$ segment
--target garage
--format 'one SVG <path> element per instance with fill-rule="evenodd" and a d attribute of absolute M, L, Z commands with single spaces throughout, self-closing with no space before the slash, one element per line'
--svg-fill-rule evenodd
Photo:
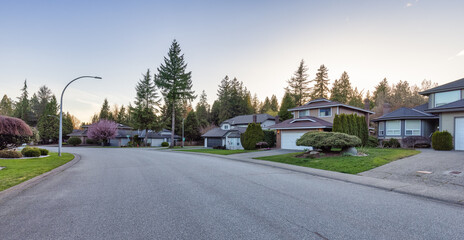
<path fill-rule="evenodd" d="M 462 117 L 458 118 L 455 118 L 455 150 L 464 150 L 464 118 Z"/>
<path fill-rule="evenodd" d="M 213 138 L 207 137 L 209 138 L 205 138 L 205 140 L 207 143 L 207 147 L 212 147 L 223 146 L 223 143 L 222 138 Z"/>
<path fill-rule="evenodd" d="M 301 131 L 282 131 L 281 134 L 281 147 L 282 149 L 286 149 L 301 150 L 308 149 L 308 147 L 304 146 L 297 146 L 296 143 L 297 139 L 298 139 L 305 133 L 309 131 L 307 130 L 303 130 Z"/>

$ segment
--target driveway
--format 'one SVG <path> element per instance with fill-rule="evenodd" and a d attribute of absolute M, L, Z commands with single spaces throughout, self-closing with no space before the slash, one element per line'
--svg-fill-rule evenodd
<path fill-rule="evenodd" d="M 87 148 L 67 148 L 63 150 L 80 154 L 82 158 L 77 164 L 6 201 L 0 202 L 0 239 L 221 239 L 461 239 L 464 234 L 464 207 L 431 200 L 277 168 L 211 156 L 188 154 L 171 151 L 154 151 L 149 149 Z"/>
<path fill-rule="evenodd" d="M 359 175 L 377 178 L 393 180 L 417 184 L 424 184 L 431 187 L 462 188 L 464 193 L 464 152 L 460 151 L 436 151 L 432 149 L 420 149 L 421 153 L 407 158 L 401 159 L 359 174 Z"/>

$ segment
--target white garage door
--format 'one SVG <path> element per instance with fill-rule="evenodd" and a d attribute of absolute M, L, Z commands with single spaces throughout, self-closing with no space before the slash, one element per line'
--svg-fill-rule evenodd
<path fill-rule="evenodd" d="M 456 118 L 455 121 L 455 150 L 464 150 L 464 118 Z"/>
<path fill-rule="evenodd" d="M 308 149 L 308 147 L 304 146 L 297 146 L 296 144 L 296 140 L 301 137 L 304 133 L 308 132 L 307 130 L 305 131 L 291 131 L 293 132 L 287 131 L 289 132 L 283 131 L 281 133 L 281 148 L 284 149 L 288 149 L 301 150 Z"/>

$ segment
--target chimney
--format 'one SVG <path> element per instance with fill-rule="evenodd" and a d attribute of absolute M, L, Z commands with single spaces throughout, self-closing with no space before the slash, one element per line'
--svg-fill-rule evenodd
<path fill-rule="evenodd" d="M 391 109 L 391 105 L 389 103 L 385 102 L 383 105 L 383 112 L 382 114 L 384 115 L 390 113 Z"/>
<path fill-rule="evenodd" d="M 370 100 L 367 98 L 365 98 L 364 101 L 364 109 L 366 110 L 370 110 Z"/>
<path fill-rule="evenodd" d="M 280 121 L 279 116 L 275 116 L 275 124 L 278 124 Z"/>
<path fill-rule="evenodd" d="M 257 123 L 257 116 L 255 113 L 253 116 L 253 123 Z"/>

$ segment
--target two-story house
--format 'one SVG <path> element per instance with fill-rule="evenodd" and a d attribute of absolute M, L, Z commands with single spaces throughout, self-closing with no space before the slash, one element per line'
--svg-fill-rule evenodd
<path fill-rule="evenodd" d="M 454 145 L 455 150 L 464 150 L 464 78 L 421 92 L 420 94 L 428 97 L 428 103 L 412 108 L 401 108 L 373 120 L 378 123 L 378 135 L 379 139 L 388 139 L 393 138 L 402 139 L 409 136 L 417 136 L 430 137 L 433 132 L 437 130 L 450 132 L 453 137 Z"/>
<path fill-rule="evenodd" d="M 369 115 L 374 113 L 374 112 L 345 104 L 325 99 L 317 99 L 311 101 L 304 105 L 287 110 L 293 113 L 293 118 L 269 127 L 276 130 L 276 144 L 277 148 L 302 150 L 308 147 L 297 146 L 295 141 L 305 133 L 309 131 L 331 131 L 334 118 L 336 114 L 355 114 L 365 116 L 367 121 L 369 121 Z"/>
<path fill-rule="evenodd" d="M 248 125 L 250 123 L 256 122 L 261 124 L 262 129 L 269 129 L 269 125 L 270 126 L 275 124 L 275 117 L 268 114 L 258 114 L 254 115 L 242 115 L 226 120 L 221 123 L 219 127 L 212 129 L 201 136 L 204 138 L 204 147 L 212 147 L 223 146 L 227 149 L 243 149 L 240 139 L 240 135 L 245 132 Z"/>

